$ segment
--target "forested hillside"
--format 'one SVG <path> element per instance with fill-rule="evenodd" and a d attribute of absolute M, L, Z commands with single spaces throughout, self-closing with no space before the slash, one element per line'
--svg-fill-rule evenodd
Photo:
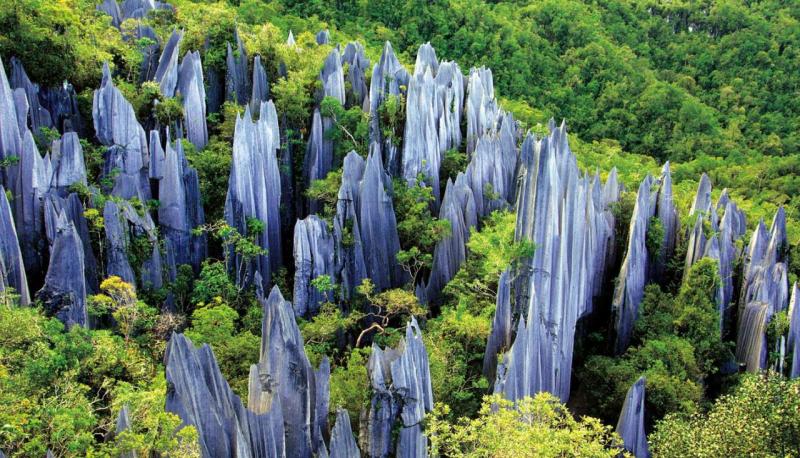
<path fill-rule="evenodd" d="M 254 0 L 11 0 L 0 3 L 0 456 L 407 457 L 432 456 L 800 456 L 800 235 L 796 224 L 800 203 L 800 3 L 776 1 L 666 1 Z"/>

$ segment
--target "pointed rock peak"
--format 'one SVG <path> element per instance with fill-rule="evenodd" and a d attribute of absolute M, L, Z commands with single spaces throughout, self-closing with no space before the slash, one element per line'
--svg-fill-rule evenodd
<path fill-rule="evenodd" d="M 113 87 L 113 81 L 111 71 L 107 60 L 103 64 L 102 73 L 101 88 L 106 86 L 107 84 L 111 84 Z"/>
<path fill-rule="evenodd" d="M 623 441 L 625 449 L 630 452 L 637 458 L 646 458 L 650 456 L 644 426 L 645 410 L 645 377 L 641 376 L 631 387 L 628 391 L 622 409 L 616 429 Z"/>
<path fill-rule="evenodd" d="M 329 31 L 326 29 L 321 31 L 316 34 L 316 40 L 317 44 L 321 45 L 328 44 L 330 41 L 330 35 Z"/>
<path fill-rule="evenodd" d="M 414 72 L 414 74 L 420 74 L 429 71 L 433 74 L 437 73 L 439 67 L 439 63 L 434 49 L 429 42 L 420 46 L 417 54 Z"/>
<path fill-rule="evenodd" d="M 296 44 L 295 38 L 292 30 L 290 30 L 288 36 L 286 44 L 289 46 L 294 47 Z"/>
<path fill-rule="evenodd" d="M 711 204 L 711 193 L 712 187 L 711 182 L 707 174 L 703 173 L 699 182 L 697 192 L 689 214 L 692 215 L 696 212 L 705 212 L 709 211 Z"/>

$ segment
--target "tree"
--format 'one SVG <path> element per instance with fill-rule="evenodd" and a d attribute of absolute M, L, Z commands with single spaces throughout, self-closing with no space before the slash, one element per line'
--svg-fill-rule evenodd
<path fill-rule="evenodd" d="M 543 392 L 532 398 L 528 397 L 513 403 L 498 396 L 486 397 L 477 418 L 460 418 L 455 424 L 446 420 L 449 408 L 440 402 L 426 421 L 426 433 L 431 441 L 431 454 L 456 457 L 477 457 L 481 456 L 506 457 L 534 456 L 541 457 L 617 457 L 620 453 L 618 446 L 620 439 L 610 428 L 594 418 L 586 417 L 576 420 L 565 406 L 549 393 Z"/>

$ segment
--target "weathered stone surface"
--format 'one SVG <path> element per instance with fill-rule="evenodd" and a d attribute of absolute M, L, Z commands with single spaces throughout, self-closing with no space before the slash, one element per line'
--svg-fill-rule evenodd
<path fill-rule="evenodd" d="M 679 222 L 672 195 L 671 175 L 668 162 L 663 167 L 661 177 L 657 181 L 648 175 L 640 185 L 630 224 L 627 252 L 621 268 L 619 278 L 612 302 L 612 310 L 615 315 L 615 329 L 616 333 L 615 350 L 618 354 L 623 353 L 629 344 L 634 325 L 639 315 L 639 306 L 643 297 L 645 286 L 651 281 L 658 278 L 665 271 L 667 261 L 672 255 L 677 239 Z M 653 217 L 657 219 L 664 232 L 657 251 L 651 251 L 652 247 L 647 246 L 648 233 Z"/>
<path fill-rule="evenodd" d="M 498 281 L 498 290 L 496 300 L 496 307 L 491 329 L 485 349 L 483 364 L 483 374 L 486 380 L 494 380 L 496 376 L 496 371 L 498 359 L 498 354 L 501 354 L 511 346 L 513 329 L 512 324 L 511 295 L 511 289 L 510 272 L 507 268 L 501 275 Z"/>
<path fill-rule="evenodd" d="M 288 35 L 286 44 L 292 47 L 296 46 L 296 42 L 292 31 L 290 30 Z"/>
<path fill-rule="evenodd" d="M 373 457 L 388 457 L 392 452 L 394 443 L 392 435 L 393 429 L 400 428 L 396 448 L 396 456 L 405 457 L 414 457 L 427 456 L 427 439 L 422 432 L 421 423 L 425 415 L 432 410 L 433 403 L 427 354 L 417 322 L 413 319 L 407 324 L 405 339 L 401 341 L 397 348 L 382 350 L 374 344 L 368 365 L 372 391 L 372 399 L 365 426 L 362 432 L 362 442 L 366 444 L 367 455 Z"/>
<path fill-rule="evenodd" d="M 363 177 L 366 161 L 355 151 L 351 151 L 344 159 L 342 181 L 338 192 L 337 209 L 334 221 L 335 258 L 337 278 L 341 285 L 344 298 L 350 298 L 358 285 L 368 276 L 364 256 L 364 252 L 358 220 L 360 203 L 359 183 Z"/>
<path fill-rule="evenodd" d="M 265 69 L 261 62 L 261 55 L 256 55 L 254 59 L 252 81 L 252 91 L 250 99 L 251 110 L 254 111 L 260 110 L 260 106 L 262 102 L 266 102 L 270 99 L 269 83 Z"/>
<path fill-rule="evenodd" d="M 352 42 L 347 44 L 341 58 L 343 64 L 347 64 L 349 69 L 346 78 L 349 83 L 349 88 L 345 85 L 346 93 L 345 107 L 363 107 L 368 100 L 368 88 L 366 84 L 366 73 L 370 67 L 370 60 L 366 57 L 364 48 L 362 44 L 358 42 Z M 367 104 L 365 111 L 369 108 Z"/>
<path fill-rule="evenodd" d="M 180 49 L 180 43 L 182 39 L 182 31 L 174 30 L 166 44 L 159 59 L 158 66 L 155 73 L 154 80 L 159 83 L 160 91 L 163 96 L 170 98 L 175 96 L 178 83 L 178 64 Z"/>
<path fill-rule="evenodd" d="M 468 82 L 466 106 L 467 128 L 467 153 L 471 154 L 476 149 L 478 140 L 487 132 L 494 128 L 498 115 L 499 108 L 494 96 L 492 72 L 486 68 L 482 67 L 471 69 Z"/>
<path fill-rule="evenodd" d="M 12 213 L 6 194 L 5 188 L 0 185 L 0 292 L 5 291 L 9 287 L 13 288 L 15 293 L 19 295 L 20 305 L 27 306 L 30 302 L 30 296 L 25 269 Z"/>
<path fill-rule="evenodd" d="M 396 219 L 391 197 L 386 191 L 386 182 L 390 180 L 385 174 L 379 154 L 374 149 L 367 158 L 363 178 L 359 184 L 359 211 L 357 220 L 363 251 L 366 271 L 377 289 L 382 290 L 403 284 L 405 276 L 397 262 L 396 255 L 400 248 Z"/>
<path fill-rule="evenodd" d="M 740 324 L 737 337 L 736 356 L 739 363 L 745 365 L 748 372 L 758 372 L 766 367 L 767 346 L 766 339 L 766 329 L 770 316 L 768 304 L 761 302 L 752 302 L 745 307 L 740 318 Z"/>
<path fill-rule="evenodd" d="M 104 12 L 110 16 L 111 16 L 111 24 L 115 27 L 119 28 L 123 20 L 121 11 L 118 4 L 116 0 L 104 0 L 102 3 L 96 6 L 96 10 Z"/>
<path fill-rule="evenodd" d="M 257 288 L 257 297 L 263 306 L 262 337 L 260 359 L 257 365 L 251 366 L 250 375 L 248 408 L 252 411 L 259 413 L 280 409 L 285 427 L 285 439 L 287 454 L 291 456 L 304 457 L 311 457 L 316 451 L 321 442 L 314 442 L 315 435 L 320 433 L 317 412 L 317 396 L 323 396 L 320 408 L 328 394 L 316 392 L 317 386 L 315 373 L 310 364 L 304 350 L 302 337 L 296 323 L 292 305 L 285 300 L 276 285 L 266 300 Z M 327 376 L 325 367 L 321 367 L 320 375 Z M 319 386 L 324 389 L 327 385 L 323 379 Z"/>
<path fill-rule="evenodd" d="M 282 264 L 280 215 L 281 183 L 276 151 L 279 147 L 279 133 L 275 136 L 276 125 L 270 125 L 272 102 L 261 104 L 261 115 L 258 121 L 252 120 L 249 108 L 245 111 L 244 117 L 237 117 L 234 136 L 233 157 L 224 214 L 227 223 L 238 230 L 242 234 L 247 234 L 247 220 L 254 217 L 264 223 L 264 231 L 257 236 L 257 244 L 267 250 L 267 255 L 257 256 L 249 263 L 245 263 L 237 256 L 233 256 L 233 265 L 228 267 L 234 271 L 237 284 L 250 284 L 256 271 L 266 283 L 272 280 L 272 275 Z"/>
<path fill-rule="evenodd" d="M 73 224 L 82 244 L 83 249 L 84 275 L 87 293 L 96 295 L 99 291 L 98 284 L 98 266 L 92 247 L 89 231 L 89 226 L 84 213 L 84 207 L 77 193 L 71 193 L 65 199 L 54 193 L 48 193 L 44 201 L 44 209 L 45 231 L 49 245 L 52 248 L 56 238 L 61 215 L 65 215 L 68 221 Z"/>
<path fill-rule="evenodd" d="M 193 229 L 205 223 L 201 197 L 199 193 L 199 182 L 196 170 L 189 166 L 180 140 L 176 140 L 172 146 L 168 140 L 163 170 L 163 177 L 159 183 L 159 197 L 158 220 L 164 236 L 169 242 L 173 252 L 175 265 L 170 266 L 170 270 L 174 271 L 178 264 L 190 264 L 195 271 L 199 271 L 202 261 L 206 258 L 207 252 L 205 236 L 197 236 L 192 233 Z"/>
<path fill-rule="evenodd" d="M 205 345 L 196 350 L 190 340 L 180 334 L 174 334 L 169 342 L 165 356 L 166 376 L 170 388 L 167 393 L 165 410 L 179 416 L 185 425 L 191 425 L 197 428 L 201 453 L 204 458 L 253 456 L 251 457 L 282 457 L 287 455 L 284 440 L 284 427 L 281 408 L 272 408 L 265 412 L 255 412 L 246 408 L 239 397 L 235 395 L 221 373 L 211 348 Z"/>
<path fill-rule="evenodd" d="M 15 89 L 22 89 L 26 97 L 29 108 L 28 113 L 28 125 L 34 132 L 38 132 L 41 127 L 51 128 L 54 126 L 50 112 L 42 106 L 40 99 L 40 89 L 38 85 L 31 82 L 23 66 L 21 61 L 12 56 L 11 63 L 12 68 L 11 75 L 11 86 Z"/>
<path fill-rule="evenodd" d="M 82 242 L 72 223 L 63 212 L 59 218 L 56 232 L 44 285 L 37 295 L 37 300 L 41 301 L 46 311 L 57 318 L 69 327 L 75 325 L 86 326 L 88 321 L 86 299 L 87 293 L 84 275 L 83 248 Z"/>
<path fill-rule="evenodd" d="M 103 77 L 100 89 L 94 92 L 93 108 L 92 112 L 97 139 L 103 144 L 110 147 L 104 167 L 105 174 L 117 173 L 114 179 L 115 184 L 111 192 L 115 196 L 125 199 L 136 197 L 142 202 L 146 202 L 150 196 L 149 185 L 146 181 L 147 174 L 146 166 L 149 157 L 147 140 L 143 129 L 136 119 L 134 109 L 114 85 L 107 62 L 103 68 Z"/>
<path fill-rule="evenodd" d="M 516 239 L 532 241 L 537 248 L 534 254 L 519 271 L 515 287 L 518 291 L 515 302 L 524 308 L 515 340 L 498 368 L 494 391 L 513 401 L 542 391 L 548 391 L 566 401 L 569 395 L 576 320 L 592 310 L 594 282 L 599 281 L 597 267 L 607 257 L 602 248 L 613 235 L 613 227 L 609 225 L 605 212 L 611 202 L 595 202 L 592 181 L 588 176 L 581 177 L 575 158 L 569 148 L 565 124 L 558 128 L 551 122 L 551 134 L 540 140 L 528 135 L 522 147 L 520 171 L 521 181 L 517 198 L 517 218 Z"/>
<path fill-rule="evenodd" d="M 139 48 L 142 53 L 142 61 L 140 67 L 140 81 L 145 81 L 154 80 L 158 66 L 161 53 L 160 41 L 155 31 L 152 27 L 141 23 L 136 23 L 134 31 L 134 37 L 141 44 L 143 39 L 149 44 L 140 45 Z"/>
<path fill-rule="evenodd" d="M 154 224 L 148 213 L 140 214 L 127 202 L 123 201 L 118 203 L 108 199 L 105 204 L 103 213 L 106 238 L 106 272 L 107 276 L 115 275 L 131 285 L 136 285 L 135 272 L 128 259 L 128 253 L 133 249 L 135 244 L 140 251 L 144 242 L 150 245 L 146 252 L 138 254 L 144 259 L 142 269 L 148 273 L 146 280 L 156 285 L 153 281 L 155 277 L 161 278 L 161 263 L 152 257 L 159 256 L 153 246 L 157 244 L 157 232 Z M 144 258 L 149 253 L 150 257 Z"/>
<path fill-rule="evenodd" d="M 482 218 L 494 211 L 508 207 L 513 200 L 513 195 L 516 189 L 515 182 L 515 174 L 517 159 L 517 153 L 513 137 L 510 146 L 502 142 L 500 138 L 492 135 L 486 135 L 478 140 L 477 145 L 465 173 L 474 197 L 478 219 Z M 513 118 L 509 117 L 503 122 L 514 123 Z"/>
<path fill-rule="evenodd" d="M 406 102 L 406 119 L 402 157 L 402 176 L 410 185 L 416 182 L 421 175 L 424 184 L 432 187 L 434 199 L 434 208 L 438 208 L 440 196 L 439 173 L 442 157 L 438 143 L 437 120 L 435 116 L 437 111 L 436 106 L 438 99 L 436 95 L 436 87 L 431 68 L 425 67 L 422 73 L 416 73 L 410 78 Z"/>
<path fill-rule="evenodd" d="M 346 409 L 338 408 L 336 412 L 336 418 L 334 427 L 331 433 L 330 447 L 330 458 L 360 458 L 361 454 L 352 431 L 349 414 Z"/>
<path fill-rule="evenodd" d="M 318 45 L 322 45 L 327 44 L 330 42 L 330 34 L 329 32 L 327 29 L 320 31 L 316 34 L 316 41 Z"/>
<path fill-rule="evenodd" d="M 295 314 L 307 318 L 316 314 L 321 304 L 326 301 L 334 301 L 333 292 L 321 292 L 312 285 L 313 280 L 322 276 L 328 276 L 332 281 L 336 282 L 334 258 L 334 239 L 327 229 L 327 223 L 315 215 L 311 215 L 305 219 L 299 220 L 295 226 L 293 243 L 295 271 L 294 280 L 294 298 Z"/>
<path fill-rule="evenodd" d="M 149 159 L 148 176 L 150 180 L 160 180 L 163 176 L 164 170 L 165 154 L 161 142 L 159 130 L 152 130 L 150 133 L 149 149 L 150 153 Z"/>
<path fill-rule="evenodd" d="M 790 322 L 789 331 L 787 341 L 788 352 L 793 355 L 789 370 L 789 378 L 795 378 L 800 377 L 800 290 L 795 282 L 792 288 L 792 292 L 788 314 Z"/>
<path fill-rule="evenodd" d="M 208 134 L 206 122 L 206 96 L 200 52 L 196 51 L 186 54 L 181 64 L 178 83 L 178 88 L 183 99 L 184 115 L 184 124 L 187 138 L 199 151 L 208 143 Z"/>
<path fill-rule="evenodd" d="M 24 133 L 20 158 L 18 166 L 19 175 L 15 181 L 17 187 L 13 189 L 13 202 L 15 213 L 15 220 L 19 242 L 29 279 L 40 276 L 46 268 L 46 257 L 48 246 L 44 230 L 43 199 L 49 188 L 50 176 L 48 165 L 39 153 L 31 132 L 27 129 Z"/>
<path fill-rule="evenodd" d="M 0 160 L 19 155 L 19 152 L 22 146 L 22 139 L 17 118 L 13 92 L 8 81 L 2 60 L 0 58 Z M 0 185 L 3 185 L 12 190 L 15 189 L 15 180 L 12 174 L 16 171 L 13 167 L 8 169 L 4 168 L 0 172 Z"/>
<path fill-rule="evenodd" d="M 330 171 L 332 167 L 333 157 L 333 152 L 331 148 L 326 148 L 325 144 L 330 141 L 324 138 L 324 130 L 322 118 L 318 109 L 315 109 L 313 114 L 311 130 L 306 150 L 303 169 L 306 187 L 316 180 L 324 179 Z M 308 202 L 309 213 L 315 213 L 319 211 L 319 203 L 310 198 Z"/>
<path fill-rule="evenodd" d="M 447 220 L 450 224 L 450 234 L 438 242 L 434 249 L 433 262 L 426 289 L 425 299 L 434 303 L 439 299 L 442 289 L 456 274 L 466 259 L 467 253 L 466 243 L 468 242 L 471 228 L 477 227 L 478 219 L 473 192 L 468 185 L 466 176 L 460 173 L 456 177 L 455 182 L 448 180 L 438 219 Z"/>
<path fill-rule="evenodd" d="M 401 164 L 400 152 L 392 140 L 384 137 L 378 114 L 381 107 L 388 96 L 398 96 L 404 93 L 403 86 L 408 87 L 410 75 L 400 63 L 394 53 L 390 43 L 386 42 L 379 62 L 373 68 L 370 84 L 369 104 L 370 122 L 370 142 L 380 145 L 383 155 L 384 167 L 391 176 L 400 176 Z"/>
<path fill-rule="evenodd" d="M 250 91 L 250 87 L 248 63 L 248 59 L 244 44 L 239 35 L 238 30 L 234 30 L 234 37 L 237 49 L 235 53 L 229 42 L 227 46 L 227 55 L 226 62 L 227 66 L 226 87 L 226 100 L 235 102 L 241 105 L 246 105 L 249 101 Z"/>
<path fill-rule="evenodd" d="M 330 382 L 331 368 L 329 359 L 325 355 L 314 373 L 315 385 L 315 414 L 313 426 L 313 436 L 312 441 L 320 455 L 325 448 L 325 440 L 329 434 L 328 418 L 330 399 Z"/>
<path fill-rule="evenodd" d="M 646 458 L 650 456 L 644 425 L 645 415 L 645 377 L 641 377 L 630 388 L 627 393 L 619 418 L 615 431 L 619 434 L 623 441 L 624 449 L 631 453 L 635 458 Z"/>
<path fill-rule="evenodd" d="M 78 135 L 74 132 L 68 132 L 63 135 L 60 141 L 54 143 L 53 154 L 51 157 L 52 173 L 52 177 L 50 183 L 50 188 L 64 196 L 68 191 L 70 186 L 76 183 L 87 186 L 87 175 L 84 161 L 83 150 Z"/>

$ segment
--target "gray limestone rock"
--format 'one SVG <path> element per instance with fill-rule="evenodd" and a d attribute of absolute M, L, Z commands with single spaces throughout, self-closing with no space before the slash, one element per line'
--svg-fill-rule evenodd
<path fill-rule="evenodd" d="M 366 268 L 359 224 L 359 183 L 363 177 L 365 166 L 365 161 L 356 151 L 352 151 L 344 158 L 342 180 L 337 199 L 337 209 L 335 217 L 333 234 L 335 242 L 335 270 L 337 279 L 341 284 L 343 296 L 347 298 L 351 298 L 356 288 L 368 276 Z"/>
<path fill-rule="evenodd" d="M 349 414 L 345 409 L 339 408 L 336 412 L 336 418 L 334 427 L 331 433 L 330 447 L 330 458 L 360 458 L 361 454 L 352 431 Z"/>
<path fill-rule="evenodd" d="M 485 133 L 493 129 L 497 120 L 499 109 L 494 94 L 492 73 L 490 69 L 482 67 L 471 69 L 468 82 L 466 103 L 467 133 L 466 138 L 468 155 L 475 151 L 478 139 L 482 137 Z"/>
<path fill-rule="evenodd" d="M 497 370 L 495 390 L 512 401 L 541 391 L 549 391 L 563 400 L 569 397 L 575 327 L 578 319 L 591 311 L 596 281 L 600 282 L 598 268 L 608 256 L 604 250 L 613 231 L 606 214 L 609 204 L 600 192 L 594 193 L 592 179 L 580 175 L 575 158 L 569 148 L 565 124 L 558 127 L 551 121 L 551 134 L 540 140 L 528 135 L 521 150 L 520 183 L 516 200 L 517 210 L 516 239 L 532 241 L 536 247 L 534 255 L 525 261 L 517 273 L 515 301 L 522 315 L 514 341 Z M 602 202 L 594 202 L 596 195 Z"/>
<path fill-rule="evenodd" d="M 59 217 L 58 224 L 51 252 L 50 261 L 43 288 L 36 295 L 37 300 L 41 301 L 46 311 L 57 318 L 69 327 L 76 325 L 87 326 L 88 320 L 86 298 L 87 294 L 84 273 L 83 244 L 72 222 L 62 213 Z"/>
<path fill-rule="evenodd" d="M 8 287 L 14 288 L 14 293 L 19 295 L 20 305 L 27 306 L 30 302 L 30 296 L 22 253 L 20 248 L 11 207 L 7 199 L 5 190 L 0 184 L 0 292 L 6 291 Z"/>
<path fill-rule="evenodd" d="M 248 409 L 233 392 L 221 373 L 211 348 L 207 344 L 196 350 L 190 340 L 181 334 L 173 334 L 168 344 L 165 356 L 166 376 L 168 387 L 165 410 L 180 416 L 183 425 L 192 425 L 197 429 L 201 453 L 204 458 L 263 457 L 275 457 L 294 456 L 285 449 L 283 413 L 279 407 L 260 412 Z"/>
<path fill-rule="evenodd" d="M 135 197 L 145 203 L 150 197 L 149 185 L 146 181 L 149 156 L 147 141 L 144 130 L 136 119 L 134 109 L 114 85 L 107 62 L 103 68 L 103 78 L 100 89 L 95 91 L 92 110 L 95 130 L 97 138 L 102 144 L 110 147 L 103 170 L 108 175 L 113 175 L 115 184 L 111 194 L 124 199 Z"/>
<path fill-rule="evenodd" d="M 736 357 L 738 362 L 746 367 L 748 372 L 759 372 L 766 367 L 767 354 L 766 329 L 769 319 L 769 308 L 768 304 L 760 302 L 753 302 L 746 306 L 741 317 L 736 346 Z"/>
<path fill-rule="evenodd" d="M 398 96 L 405 93 L 404 87 L 408 87 L 410 76 L 394 54 L 391 44 L 386 42 L 379 62 L 373 68 L 370 84 L 369 103 L 370 123 L 370 142 L 381 146 L 383 154 L 384 167 L 391 176 L 400 176 L 401 164 L 400 152 L 396 144 L 389 138 L 384 137 L 378 114 L 381 107 L 389 96 Z"/>
<path fill-rule="evenodd" d="M 206 96 L 200 52 L 196 51 L 186 54 L 181 64 L 178 82 L 178 89 L 182 97 L 184 112 L 184 123 L 187 139 L 199 150 L 204 148 L 208 142 L 208 134 L 206 122 Z"/>
<path fill-rule="evenodd" d="M 15 212 L 14 218 L 21 250 L 29 278 L 39 277 L 46 269 L 46 259 L 48 244 L 45 236 L 44 219 L 44 206 L 43 199 L 49 188 L 50 180 L 50 172 L 48 164 L 39 153 L 30 130 L 26 130 L 24 134 L 20 159 L 18 166 L 19 175 L 15 181 L 17 187 L 13 189 L 13 204 Z"/>
<path fill-rule="evenodd" d="M 305 219 L 296 222 L 293 242 L 295 270 L 294 281 L 294 297 L 295 315 L 307 318 L 316 315 L 322 302 L 335 301 L 333 291 L 320 291 L 312 285 L 312 281 L 322 276 L 328 276 L 334 283 L 336 280 L 334 258 L 334 236 L 328 231 L 327 223 L 315 215 L 311 215 Z"/>
<path fill-rule="evenodd" d="M 326 29 L 321 31 L 316 34 L 316 41 L 318 45 L 322 45 L 327 44 L 330 42 L 330 35 L 328 30 Z"/>
<path fill-rule="evenodd" d="M 53 128 L 53 122 L 50 112 L 42 106 L 40 98 L 40 89 L 38 85 L 31 82 L 23 66 L 21 61 L 12 56 L 11 63 L 12 68 L 11 75 L 11 86 L 16 89 L 22 89 L 25 95 L 29 109 L 28 112 L 28 122 L 25 124 L 30 127 L 34 132 L 38 132 L 40 128 Z"/>
<path fill-rule="evenodd" d="M 248 59 L 244 44 L 239 35 L 238 30 L 234 30 L 234 38 L 236 45 L 236 49 L 235 53 L 229 42 L 227 48 L 227 55 L 226 62 L 227 66 L 226 87 L 226 100 L 235 102 L 240 105 L 246 105 L 249 101 L 250 91 L 251 93 L 249 77 Z"/>
<path fill-rule="evenodd" d="M 0 60 L 0 160 L 15 156 L 19 156 L 19 152 L 22 147 L 22 138 L 17 118 L 17 115 L 13 92 L 10 85 L 1 59 Z M 14 190 L 16 182 L 12 176 L 15 168 L 5 169 L 0 172 L 0 184 L 10 189 Z"/>
<path fill-rule="evenodd" d="M 261 55 L 255 55 L 253 66 L 252 87 L 252 91 L 250 99 L 251 111 L 258 111 L 262 102 L 267 102 L 270 98 L 269 83 L 265 69 L 261 62 Z"/>
<path fill-rule="evenodd" d="M 790 303 L 788 317 L 789 315 L 790 324 L 787 341 L 788 352 L 792 354 L 792 359 L 789 371 L 789 378 L 795 378 L 800 377 L 800 290 L 795 282 L 792 288 L 792 293 Z"/>
<path fill-rule="evenodd" d="M 326 149 L 325 144 L 323 120 L 318 109 L 315 109 L 313 114 L 311 130 L 305 154 L 303 170 L 306 187 L 310 186 L 313 181 L 324 179 L 331 170 L 333 159 L 332 149 Z M 316 213 L 319 209 L 319 203 L 310 198 L 308 204 L 310 213 Z"/>
<path fill-rule="evenodd" d="M 623 441 L 624 449 L 631 453 L 635 458 L 646 458 L 650 456 L 644 425 L 645 415 L 645 378 L 641 377 L 630 388 L 627 393 L 619 418 L 615 431 L 619 434 Z"/>
<path fill-rule="evenodd" d="M 178 83 L 178 64 L 180 49 L 180 43 L 182 39 L 182 31 L 174 30 L 165 45 L 159 60 L 154 79 L 159 85 L 161 94 L 165 97 L 170 98 L 175 96 Z"/>
<path fill-rule="evenodd" d="M 129 407 L 126 403 L 120 411 L 117 417 L 116 425 L 115 434 L 118 435 L 127 430 L 131 428 L 131 422 L 129 416 Z M 130 450 L 120 454 L 120 458 L 136 458 L 137 454 L 135 450 Z"/>
<path fill-rule="evenodd" d="M 359 42 L 352 42 L 347 44 L 341 58 L 343 64 L 347 64 L 348 70 L 345 80 L 350 83 L 349 88 L 345 84 L 346 95 L 345 108 L 358 107 L 363 107 L 368 97 L 368 88 L 366 82 L 366 74 L 370 67 L 370 61 L 366 56 L 364 48 Z"/>
<path fill-rule="evenodd" d="M 483 375 L 488 380 L 494 380 L 496 376 L 496 371 L 498 359 L 498 355 L 501 354 L 511 346 L 513 327 L 512 323 L 510 270 L 506 269 L 501 275 L 498 281 L 498 290 L 496 300 L 496 308 L 490 332 L 485 349 L 483 364 Z"/>
<path fill-rule="evenodd" d="M 69 132 L 64 134 L 60 140 L 54 144 L 53 153 L 51 157 L 52 173 L 52 177 L 50 183 L 50 188 L 62 195 L 66 195 L 69 191 L 69 187 L 76 183 L 87 186 L 87 175 L 84 161 L 83 150 L 78 135 L 74 132 Z"/>

